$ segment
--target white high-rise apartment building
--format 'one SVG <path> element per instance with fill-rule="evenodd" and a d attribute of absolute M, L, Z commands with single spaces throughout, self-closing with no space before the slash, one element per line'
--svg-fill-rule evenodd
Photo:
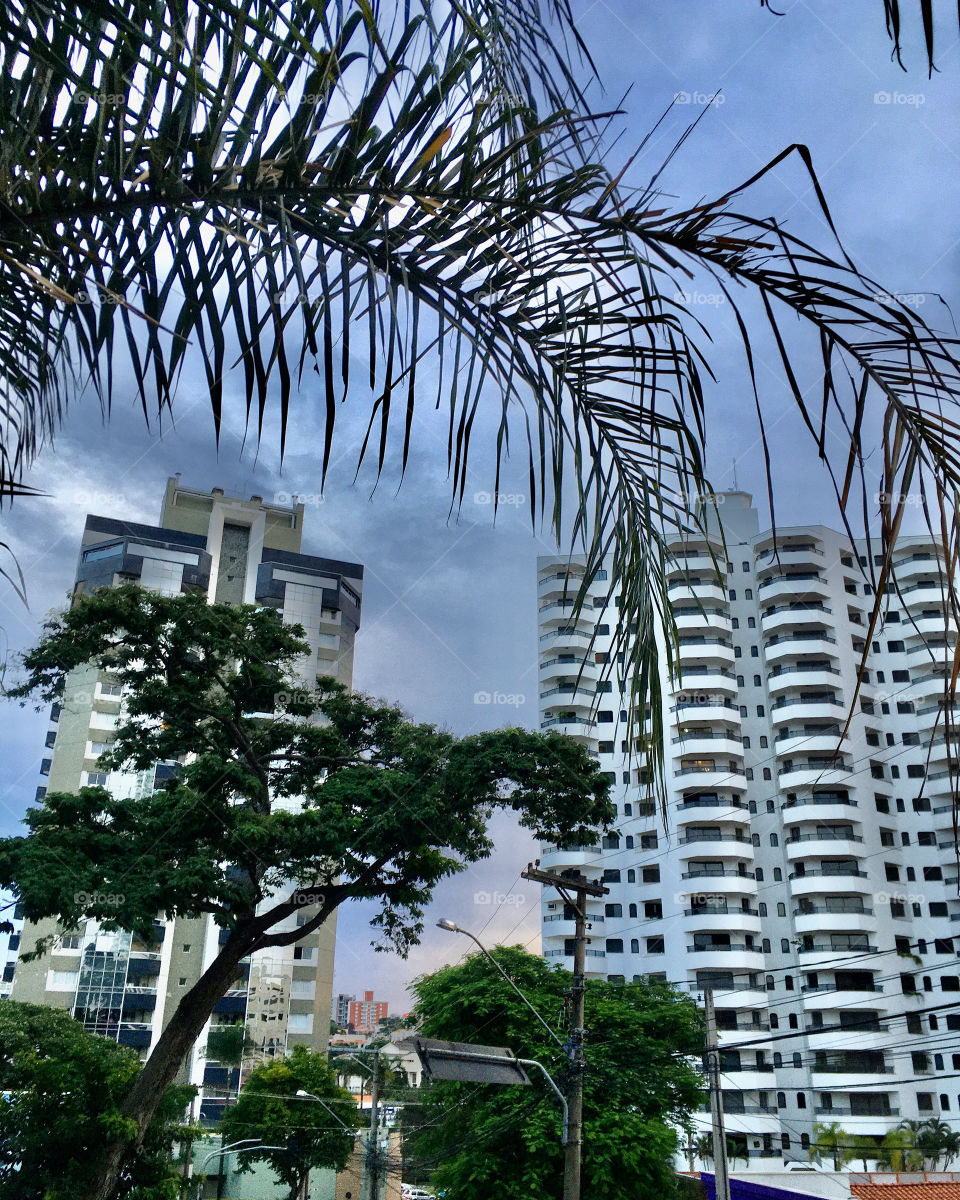
<path fill-rule="evenodd" d="M 926 537 L 904 537 L 896 555 L 897 592 L 889 591 L 884 620 L 871 639 L 867 678 L 857 696 L 856 679 L 874 601 L 865 547 L 822 525 L 761 532 L 748 495 L 734 491 L 718 497 L 726 543 L 709 538 L 723 575 L 719 581 L 705 540 L 677 542 L 667 586 L 679 633 L 680 685 L 662 696 L 667 820 L 654 807 L 629 750 L 618 664 L 604 682 L 620 610 L 603 577 L 592 582 L 588 604 L 575 622 L 570 611 L 582 574 L 582 559 L 546 558 L 538 561 L 540 725 L 565 731 L 587 745 L 615 781 L 616 823 L 601 844 L 564 852 L 544 845 L 541 863 L 550 870 L 577 868 L 611 888 L 604 901 L 591 900 L 587 974 L 616 981 L 657 974 L 697 995 L 712 988 L 718 1016 L 726 1131 L 754 1166 L 806 1158 L 814 1122 L 839 1122 L 848 1133 L 881 1136 L 904 1119 L 960 1121 L 960 904 L 951 774 L 940 711 L 957 632 L 946 618 L 938 548 Z M 543 951 L 548 960 L 572 967 L 573 916 L 544 890 Z M 854 714 L 834 758 L 850 705 Z"/>
<path fill-rule="evenodd" d="M 352 683 L 354 642 L 360 619 L 363 566 L 302 553 L 304 505 L 229 497 L 219 487 L 206 492 L 182 486 L 178 475 L 167 482 L 159 525 L 145 525 L 92 514 L 86 517 L 73 596 L 131 581 L 169 595 L 199 591 L 211 602 L 274 607 L 285 622 L 302 624 L 310 650 L 297 665 L 305 686 L 312 687 L 318 675 L 331 675 L 348 686 Z M 159 913 L 152 940 L 102 928 L 94 919 L 75 930 L 61 930 L 50 920 L 12 935 L 11 948 L 33 948 L 39 936 L 57 935 L 50 949 L 34 961 L 7 961 L 0 995 L 68 1010 L 89 1029 L 148 1055 L 181 998 L 211 962 L 224 935 L 211 916 L 169 919 Z M 240 1084 L 241 1065 L 217 1059 L 212 1032 L 242 1022 L 247 1039 L 241 1067 L 284 1053 L 298 1042 L 322 1050 L 328 1039 L 336 921 L 334 917 L 293 946 L 258 951 L 242 962 L 237 980 L 217 1004 L 213 1018 L 193 1050 L 183 1076 L 202 1088 L 200 1117 L 216 1121 Z M 72 673 L 62 704 L 54 705 L 38 799 L 48 790 L 71 791 L 82 785 L 102 785 L 118 796 L 140 796 L 156 789 L 178 769 L 177 763 L 160 763 L 146 772 L 101 772 L 97 760 L 110 746 L 124 707 L 122 686 L 91 664 Z M 288 919 L 291 930 L 317 911 L 311 905 Z"/>

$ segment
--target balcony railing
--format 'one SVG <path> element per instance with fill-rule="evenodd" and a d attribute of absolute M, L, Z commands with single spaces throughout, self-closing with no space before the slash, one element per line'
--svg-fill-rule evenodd
<path fill-rule="evenodd" d="M 860 984 L 854 987 L 847 984 L 819 984 L 814 986 L 810 985 L 802 985 L 800 989 L 801 993 L 851 992 L 860 994 L 881 993 L 885 990 L 883 984 L 874 984 L 870 985 Z"/>
<path fill-rule="evenodd" d="M 845 877 L 868 878 L 868 873 L 859 869 L 845 868 L 825 868 L 791 872 L 788 877 L 790 880 L 801 879 L 809 877 L 826 877 L 830 878 Z"/>
<path fill-rule="evenodd" d="M 723 870 L 696 870 L 685 872 L 680 875 L 681 879 L 700 879 L 723 878 L 755 879 L 755 872 L 747 870 L 735 870 L 725 869 Z"/>
<path fill-rule="evenodd" d="M 790 836 L 786 840 L 787 845 L 802 842 L 842 840 L 852 842 L 862 843 L 865 839 L 860 835 L 839 831 L 830 831 Z"/>
<path fill-rule="evenodd" d="M 696 844 L 707 842 L 711 843 L 720 841 L 725 842 L 734 842 L 747 845 L 752 845 L 750 839 L 740 835 L 720 833 L 694 835 L 690 834 L 677 840 L 679 845 L 684 845 Z"/>
<path fill-rule="evenodd" d="M 759 583 L 758 590 L 762 590 L 777 583 L 788 583 L 813 581 L 822 582 L 822 577 L 816 572 L 809 572 L 805 573 L 794 573 L 775 575 Z"/>
<path fill-rule="evenodd" d="M 835 945 L 831 943 L 815 943 L 808 945 L 802 945 L 799 949 L 799 954 L 820 953 L 842 954 L 849 953 L 856 954 L 877 952 L 877 946 L 866 943 L 855 945 Z"/>
<path fill-rule="evenodd" d="M 762 953 L 759 947 L 751 945 L 735 943 L 735 944 L 704 945 L 686 946 L 687 952 L 692 953 L 727 952 L 739 952 L 754 953 L 758 954 Z"/>
<path fill-rule="evenodd" d="M 738 742 L 742 742 L 742 736 L 734 732 L 707 730 L 690 730 L 682 735 L 672 738 L 672 745 L 687 741 L 712 740 L 724 740 Z"/>

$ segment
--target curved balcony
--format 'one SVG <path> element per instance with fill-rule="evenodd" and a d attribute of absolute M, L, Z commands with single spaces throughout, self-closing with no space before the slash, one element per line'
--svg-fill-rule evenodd
<path fill-rule="evenodd" d="M 838 654 L 836 637 L 822 630 L 809 629 L 807 630 L 788 630 L 764 640 L 764 658 L 769 663 L 779 662 L 784 659 L 801 658 L 815 654 L 824 655 L 830 658 L 836 658 Z"/>
<path fill-rule="evenodd" d="M 702 696 L 718 692 L 729 694 L 735 694 L 737 690 L 736 673 L 725 667 L 712 667 L 702 664 L 687 662 L 681 664 L 675 693 L 678 698 L 682 694 Z M 731 706 L 736 710 L 736 705 Z"/>
<path fill-rule="evenodd" d="M 797 934 L 821 934 L 827 939 L 825 945 L 829 948 L 829 933 L 876 933 L 877 923 L 872 908 L 865 907 L 860 911 L 838 911 L 835 905 L 822 902 L 811 901 L 794 909 L 795 927 Z"/>
<path fill-rule="evenodd" d="M 575 598 L 584 580 L 584 572 L 553 571 L 549 574 L 538 578 L 537 590 L 539 599 L 543 602 L 553 598 Z"/>
<path fill-rule="evenodd" d="M 732 832 L 720 828 L 709 831 L 688 829 L 677 838 L 679 857 L 683 859 L 700 858 L 731 858 L 752 860 L 754 856 L 754 849 L 749 836 L 744 832 Z"/>
<path fill-rule="evenodd" d="M 764 605 L 772 605 L 784 600 L 825 599 L 829 594 L 829 583 L 816 572 L 800 572 L 778 573 L 760 581 L 757 588 L 758 598 Z"/>
<path fill-rule="evenodd" d="M 565 623 L 573 623 L 588 629 L 592 629 L 595 622 L 596 610 L 584 606 L 578 615 L 574 616 L 575 605 L 573 600 L 551 600 L 541 604 L 538 609 L 539 619 L 541 626 L 557 621 Z"/>
<path fill-rule="evenodd" d="M 539 692 L 539 699 L 543 702 L 547 702 L 542 707 L 547 709 L 561 705 L 565 707 L 592 710 L 596 702 L 597 695 L 595 687 L 590 687 L 569 683 L 562 683 Z"/>
<path fill-rule="evenodd" d="M 786 762 L 778 770 L 777 775 L 779 788 L 785 792 L 797 788 L 818 785 L 825 787 L 842 784 L 853 772 L 853 767 L 847 763 L 827 758 L 820 760 L 814 759 Z M 818 817 L 825 818 L 826 814 L 821 812 Z"/>
<path fill-rule="evenodd" d="M 760 947 L 750 947 L 744 942 L 733 942 L 726 945 L 687 945 L 686 950 L 696 970 L 718 969 L 731 970 L 751 970 L 758 971 L 762 969 L 764 959 Z"/>
<path fill-rule="evenodd" d="M 686 872 L 681 876 L 683 902 L 687 908 L 691 908 L 694 897 L 713 897 L 726 899 L 731 912 L 739 909 L 741 900 L 745 899 L 755 901 L 758 889 L 752 872 L 748 875 L 741 875 L 733 870 L 728 870 L 722 876 L 708 875 Z"/>
<path fill-rule="evenodd" d="M 593 740 L 597 739 L 596 722 L 576 715 L 563 714 L 555 716 L 548 717 L 540 722 L 540 727 L 542 731 L 552 730 L 580 740 Z"/>
<path fill-rule="evenodd" d="M 679 748 L 673 753 L 688 755 L 714 755 L 721 754 L 743 756 L 742 736 L 730 730 L 698 729 L 685 728 L 679 735 L 671 738 L 671 744 Z"/>
<path fill-rule="evenodd" d="M 727 600 L 726 591 L 724 587 L 708 574 L 704 572 L 701 576 L 681 577 L 667 584 L 667 592 L 668 600 L 673 604 L 682 603 L 694 598 L 702 603 L 713 601 L 725 604 Z"/>
<path fill-rule="evenodd" d="M 549 680 L 564 680 L 572 682 L 591 682 L 595 684 L 599 676 L 600 668 L 590 657 L 564 654 L 553 654 L 539 663 L 539 678 L 542 684 Z"/>
<path fill-rule="evenodd" d="M 949 633 L 956 637 L 956 627 L 950 613 L 942 610 L 931 612 L 924 610 L 918 613 L 914 613 L 911 620 L 901 624 L 900 630 L 906 637 L 930 639 L 942 638 Z M 887 628 L 888 635 L 897 632 Z"/>
<path fill-rule="evenodd" d="M 673 771 L 673 775 L 679 787 L 685 788 L 695 786 L 699 789 L 706 790 L 718 788 L 746 788 L 746 778 L 743 764 L 717 763 L 712 766 L 706 764 L 682 765 Z"/>
<path fill-rule="evenodd" d="M 918 608 L 924 608 L 933 606 L 944 607 L 946 599 L 946 589 L 939 579 L 934 576 L 929 578 L 920 579 L 908 586 L 901 586 L 901 594 L 903 603 L 912 614 Z"/>
<path fill-rule="evenodd" d="M 747 911 L 732 907 L 725 908 L 721 906 L 716 908 L 689 908 L 684 910 L 684 932 L 688 934 L 719 932 L 759 934 L 762 930 L 762 920 L 757 910 Z"/>
<path fill-rule="evenodd" d="M 706 605 L 704 610 L 694 607 L 674 608 L 673 613 L 674 619 L 678 632 L 708 630 L 730 632 L 733 626 L 726 611 Z"/>
<path fill-rule="evenodd" d="M 576 867 L 581 868 L 594 882 L 602 873 L 603 850 L 599 844 L 591 846 L 579 846 L 563 849 L 545 842 L 541 847 L 540 855 L 541 863 L 545 869 L 557 870 Z"/>
<path fill-rule="evenodd" d="M 762 633 L 777 634 L 782 631 L 787 631 L 794 627 L 802 630 L 812 624 L 823 627 L 825 618 L 832 615 L 832 608 L 817 599 L 806 603 L 801 601 L 766 605 L 760 613 L 760 626 Z"/>
<path fill-rule="evenodd" d="M 721 794 L 713 793 L 684 798 L 674 806 L 677 813 L 676 824 L 679 826 L 696 822 L 727 822 L 731 821 L 743 824 L 749 821 L 747 806 L 743 802 Z"/>
<path fill-rule="evenodd" d="M 839 876 L 835 874 L 826 873 L 821 869 L 812 869 L 800 874 L 791 871 L 789 878 L 791 895 L 794 899 L 809 898 L 813 903 L 817 903 L 817 898 L 827 895 L 846 894 L 853 896 L 868 897 L 874 894 L 874 885 L 865 871 L 859 870 L 855 873 Z"/>
<path fill-rule="evenodd" d="M 858 807 L 857 802 L 847 799 L 839 798 L 832 800 L 820 797 L 808 797 L 798 796 L 796 802 L 785 802 L 781 807 L 783 822 L 794 823 L 805 821 L 830 822 L 844 823 L 856 818 L 856 814 L 852 813 L 851 809 Z"/>
<path fill-rule="evenodd" d="M 941 573 L 940 558 L 931 551 L 916 551 L 908 555 L 893 561 L 893 575 L 902 588 L 907 581 L 911 581 L 921 576 L 936 576 Z"/>
<path fill-rule="evenodd" d="M 960 769 L 955 766 L 952 772 L 948 769 L 927 772 L 924 784 L 924 793 L 932 799 L 939 799 L 945 797 L 952 797 L 956 789 Z"/>
<path fill-rule="evenodd" d="M 808 694 L 798 692 L 794 694 L 784 694 L 770 707 L 770 722 L 775 725 L 781 725 L 791 720 L 836 720 L 844 708 L 844 703 L 841 695 L 835 692 L 828 692 Z"/>
<path fill-rule="evenodd" d="M 739 707 L 731 701 L 705 693 L 684 693 L 688 698 L 680 701 L 670 708 L 671 722 L 676 725 L 682 722 L 698 721 L 707 722 L 739 722 Z"/>
<path fill-rule="evenodd" d="M 733 644 L 727 638 L 715 636 L 686 634 L 678 638 L 678 654 L 681 664 L 694 660 L 698 662 L 732 664 L 735 660 Z"/>
<path fill-rule="evenodd" d="M 718 570 L 721 576 L 725 575 L 722 547 L 717 545 L 715 559 L 708 551 L 701 549 L 688 549 L 681 547 L 667 546 L 667 574 L 671 577 L 680 572 L 686 575 L 695 574 L 717 575 Z"/>
<path fill-rule="evenodd" d="M 774 740 L 774 750 L 777 756 L 782 757 L 798 754 L 820 754 L 831 755 L 840 748 L 845 748 L 849 740 L 847 737 L 840 741 L 842 729 L 839 723 L 826 726 L 819 726 L 788 729 L 782 728 Z"/>
<path fill-rule="evenodd" d="M 840 672 L 838 668 L 818 662 L 814 663 L 796 662 L 783 664 L 781 668 L 767 674 L 767 689 L 771 696 L 783 694 L 800 686 L 831 688 L 839 686 Z"/>
<path fill-rule="evenodd" d="M 891 1006 L 891 999 L 883 995 L 884 986 L 881 982 L 869 985 L 859 985 L 855 988 L 842 983 L 838 985 L 835 981 L 823 981 L 814 986 L 803 984 L 800 989 L 804 1007 L 807 1011 L 822 1011 L 869 1007 L 886 1013 Z"/>
<path fill-rule="evenodd" d="M 800 833 L 796 836 L 787 837 L 784 841 L 788 861 L 792 862 L 798 859 L 815 857 L 819 858 L 824 854 L 846 855 L 850 857 L 857 858 L 863 854 L 863 836 L 839 830 Z"/>
<path fill-rule="evenodd" d="M 757 544 L 754 569 L 758 575 L 796 566 L 808 565 L 818 570 L 822 568 L 825 560 L 824 551 L 815 540 L 807 538 L 792 542 L 776 539 L 776 543 L 766 547 L 767 540 L 774 542 L 773 538 L 765 539 Z"/>
<path fill-rule="evenodd" d="M 586 650 L 596 640 L 592 629 L 579 629 L 567 626 L 544 632 L 538 639 L 541 652 L 546 652 L 557 647 L 569 645 L 572 650 Z"/>

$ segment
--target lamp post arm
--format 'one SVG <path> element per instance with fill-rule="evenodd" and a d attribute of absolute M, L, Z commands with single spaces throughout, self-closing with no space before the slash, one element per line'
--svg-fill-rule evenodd
<path fill-rule="evenodd" d="M 557 1045 L 567 1054 L 568 1049 L 558 1036 L 501 966 L 477 938 L 467 930 L 457 926 L 455 930 L 470 938 L 478 947 L 485 956 L 494 966 L 500 974 L 536 1018 Z"/>
<path fill-rule="evenodd" d="M 567 1100 L 554 1080 L 541 1063 L 536 1060 L 517 1059 L 517 1062 L 527 1067 L 536 1067 L 541 1071 L 553 1091 L 559 1100 L 562 1108 L 562 1125 L 561 1142 L 562 1146 L 567 1146 L 568 1124 L 569 1112 Z"/>

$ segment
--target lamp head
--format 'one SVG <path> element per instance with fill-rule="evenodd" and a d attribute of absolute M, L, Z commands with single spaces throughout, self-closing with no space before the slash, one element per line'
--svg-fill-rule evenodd
<path fill-rule="evenodd" d="M 455 922 L 447 918 L 443 918 L 436 922 L 436 926 L 445 930 L 454 932 L 458 931 L 458 927 Z"/>

